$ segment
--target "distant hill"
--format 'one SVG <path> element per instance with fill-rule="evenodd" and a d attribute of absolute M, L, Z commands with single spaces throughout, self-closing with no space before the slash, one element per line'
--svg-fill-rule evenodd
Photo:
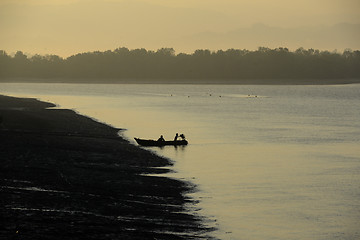
<path fill-rule="evenodd" d="M 271 27 L 260 23 L 248 28 L 241 28 L 223 33 L 213 32 L 204 32 L 181 38 L 178 44 L 184 48 L 189 45 L 203 48 L 216 49 L 222 49 L 227 48 L 230 46 L 243 46 L 247 48 L 253 49 L 260 46 L 268 46 L 274 48 L 281 46 L 286 46 L 291 49 L 296 49 L 300 47 L 308 48 L 327 49 L 334 50 L 336 45 L 337 49 L 342 50 L 349 48 L 358 49 L 360 45 L 360 24 L 355 24 L 343 23 L 330 26 L 320 26 L 312 27 L 306 26 L 294 28 Z"/>

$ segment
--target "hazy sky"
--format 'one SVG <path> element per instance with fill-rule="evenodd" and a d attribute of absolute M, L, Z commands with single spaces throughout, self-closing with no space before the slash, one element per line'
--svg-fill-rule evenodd
<path fill-rule="evenodd" d="M 208 48 L 214 50 L 221 48 L 241 48 L 254 49 L 259 46 L 296 48 L 303 46 L 329 50 L 349 48 L 360 49 L 360 0 L 217 0 L 0 0 L 0 48 L 10 53 L 20 50 L 30 53 L 50 53 L 66 56 L 78 52 L 113 49 L 122 46 L 130 48 L 145 48 L 155 50 L 162 47 L 174 47 L 177 52 L 190 52 L 197 48 Z M 340 23 L 348 23 L 357 25 L 336 25 Z"/>

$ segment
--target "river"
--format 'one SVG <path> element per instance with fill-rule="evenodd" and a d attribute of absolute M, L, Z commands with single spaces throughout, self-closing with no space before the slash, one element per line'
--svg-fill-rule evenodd
<path fill-rule="evenodd" d="M 187 195 L 199 201 L 195 214 L 207 217 L 209 226 L 219 228 L 211 234 L 219 239 L 331 239 L 360 239 L 360 84 L 347 85 L 295 86 L 240 85 L 122 84 L 70 84 L 0 83 L 0 94 L 24 97 L 32 97 L 56 103 L 60 108 L 69 108 L 116 127 L 127 129 L 119 133 L 134 144 L 134 137 L 157 139 L 161 134 L 166 139 L 173 139 L 176 133 L 185 133 L 190 145 L 183 147 L 148 148 L 158 154 L 172 159 L 174 163 L 173 170 L 168 176 L 189 181 L 197 185 L 197 191 Z"/>

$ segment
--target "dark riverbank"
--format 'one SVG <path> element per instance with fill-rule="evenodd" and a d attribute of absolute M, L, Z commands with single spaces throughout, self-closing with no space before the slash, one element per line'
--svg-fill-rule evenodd
<path fill-rule="evenodd" d="M 277 79 L 206 79 L 135 79 L 126 79 L 104 78 L 99 79 L 85 78 L 16 78 L 6 78 L 4 79 L 0 79 L 0 83 L 61 83 L 88 84 L 180 84 L 213 85 L 333 85 L 352 84 L 356 84 L 360 83 L 360 78 L 346 79 Z"/>
<path fill-rule="evenodd" d="M 273 49 L 260 46 L 257 50 L 233 49 L 212 51 L 205 49 L 199 49 L 191 54 L 177 53 L 171 48 L 162 48 L 156 51 L 141 49 L 130 50 L 126 48 L 119 48 L 112 50 L 81 53 L 65 58 L 54 55 L 39 56 L 41 55 L 28 56 L 18 50 L 14 56 L 9 55 L 4 51 L 0 51 L 0 79 L 23 78 L 43 79 L 49 82 L 55 82 L 59 79 L 72 79 L 76 82 L 82 81 L 102 83 L 112 78 L 116 82 L 130 81 L 134 83 L 153 83 L 163 79 L 165 83 L 177 83 L 189 80 L 193 83 L 215 82 L 220 85 L 229 81 L 239 84 L 303 84 L 304 80 L 308 84 L 332 84 L 339 79 L 351 81 L 360 78 L 360 51 L 347 49 L 342 53 L 300 48 L 294 51 L 281 47 Z"/>
<path fill-rule="evenodd" d="M 194 202 L 184 196 L 186 192 L 195 190 L 193 185 L 169 178 L 143 175 L 170 171 L 164 167 L 171 165 L 170 161 L 132 145 L 117 135 L 119 130 L 100 123 L 69 110 L 45 109 L 55 105 L 31 99 L 24 99 L 0 96 L 0 185 L 1 189 L 0 224 L 0 239 L 196 239 L 204 237 L 209 230 L 204 227 L 200 218 L 186 211 L 186 205 L 194 206 Z"/>

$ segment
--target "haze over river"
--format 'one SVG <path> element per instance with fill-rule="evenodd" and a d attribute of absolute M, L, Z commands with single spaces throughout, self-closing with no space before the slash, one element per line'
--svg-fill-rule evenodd
<path fill-rule="evenodd" d="M 24 97 L 33 97 L 58 104 L 62 108 L 68 108 L 119 128 L 126 128 L 119 133 L 135 144 L 133 137 L 156 139 L 162 134 L 166 140 L 172 140 L 176 132 L 185 134 L 189 142 L 188 146 L 175 148 L 171 146 L 149 149 L 174 161 L 173 173 L 168 176 L 187 180 L 197 185 L 198 191 L 188 195 L 200 201 L 196 207 L 196 214 L 207 217 L 209 225 L 219 228 L 212 235 L 221 239 L 324 239 L 360 239 L 360 84 L 342 85 L 303 86 L 233 85 L 202 85 L 110 84 L 40 84 L 0 83 L 0 94 Z"/>

